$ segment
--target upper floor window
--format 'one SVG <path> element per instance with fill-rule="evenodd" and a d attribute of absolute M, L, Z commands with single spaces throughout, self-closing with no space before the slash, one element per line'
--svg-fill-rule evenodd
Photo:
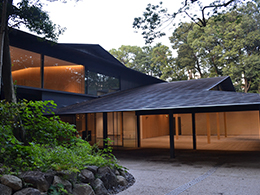
<path fill-rule="evenodd" d="M 25 50 L 10 46 L 10 52 L 12 67 L 12 76 L 15 84 L 20 85 L 40 88 L 41 86 L 41 69 L 40 71 L 41 63 L 41 55 L 37 53 Z"/>
<path fill-rule="evenodd" d="M 120 89 L 120 86 L 119 79 L 115 77 L 109 76 L 95 72 L 87 71 L 85 81 L 86 79 L 86 93 L 89 94 L 93 95 L 97 95 L 97 96 L 109 93 L 116 91 Z"/>
<path fill-rule="evenodd" d="M 85 67 L 82 65 L 73 64 L 73 63 L 55 58 L 47 56 L 44 56 L 44 85 L 43 85 L 45 89 L 49 89 L 62 91 L 85 94 Z"/>
<path fill-rule="evenodd" d="M 101 95 L 115 91 L 119 90 L 120 86 L 119 78 L 114 77 L 105 75 L 100 73 L 92 72 L 85 69 L 85 66 L 45 55 L 45 56 L 37 53 L 10 46 L 10 52 L 12 64 L 12 73 L 13 79 L 15 84 L 24 86 L 40 88 L 83 94 L 97 95 Z"/>

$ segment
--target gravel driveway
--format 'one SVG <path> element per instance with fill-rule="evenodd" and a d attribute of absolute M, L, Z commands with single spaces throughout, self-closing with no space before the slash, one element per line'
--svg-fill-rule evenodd
<path fill-rule="evenodd" d="M 209 151 L 176 150 L 176 159 L 169 159 L 169 150 L 165 149 L 137 149 L 139 150 L 113 151 L 120 162 L 119 164 L 128 168 L 130 173 L 135 177 L 136 181 L 134 185 L 119 194 L 120 195 L 159 195 L 196 194 L 205 195 L 214 194 L 218 195 L 223 194 L 235 195 L 246 194 L 255 195 L 260 194 L 260 152 L 231 152 Z"/>

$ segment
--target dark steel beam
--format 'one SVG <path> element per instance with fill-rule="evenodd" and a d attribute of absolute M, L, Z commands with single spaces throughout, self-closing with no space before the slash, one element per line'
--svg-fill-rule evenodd
<path fill-rule="evenodd" d="M 192 116 L 192 128 L 193 142 L 193 149 L 196 150 L 197 149 L 196 144 L 196 129 L 195 118 L 195 114 L 193 111 Z"/>
<path fill-rule="evenodd" d="M 169 110 L 169 126 L 170 142 L 170 158 L 175 158 L 175 154 L 174 143 L 174 130 L 175 126 L 174 121 L 173 114 L 172 110 Z"/>
<path fill-rule="evenodd" d="M 108 128 L 107 121 L 107 112 L 103 112 L 103 148 L 107 148 L 107 143 L 108 133 L 108 129 L 107 126 Z"/>
<path fill-rule="evenodd" d="M 137 119 L 137 145 L 139 149 L 141 147 L 140 138 L 140 115 L 136 115 Z"/>
<path fill-rule="evenodd" d="M 170 110 L 175 114 L 193 113 L 202 113 L 221 112 L 225 112 L 244 111 L 248 111 L 259 110 L 259 104 L 253 104 L 249 105 L 239 105 L 221 106 L 203 107 L 184 108 L 180 108 L 172 109 Z M 136 111 L 136 114 L 139 115 L 154 115 L 167 114 L 169 113 L 169 109 L 155 109 L 153 110 L 148 110 Z"/>

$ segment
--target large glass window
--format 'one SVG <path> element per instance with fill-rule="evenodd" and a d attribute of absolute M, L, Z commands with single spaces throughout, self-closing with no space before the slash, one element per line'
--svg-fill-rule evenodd
<path fill-rule="evenodd" d="M 119 79 L 115 77 L 113 77 L 98 73 L 89 71 L 87 71 L 85 81 L 86 79 L 86 93 L 88 94 L 95 95 L 99 96 L 104 94 L 113 92 L 119 90 Z"/>
<path fill-rule="evenodd" d="M 85 93 L 85 67 L 82 65 L 76 65 L 70 62 L 51 57 L 47 56 L 44 56 L 44 87 L 45 89 L 49 89 L 77 93 Z"/>
<path fill-rule="evenodd" d="M 44 56 L 38 53 L 33 52 L 25 50 L 10 46 L 10 50 L 12 65 L 12 73 L 13 79 L 15 84 L 24 86 L 49 89 L 68 92 L 86 94 L 97 96 L 109 93 L 116 91 L 120 89 L 120 85 L 119 78 L 114 77 L 91 71 L 85 70 L 85 66 L 48 56 Z"/>
<path fill-rule="evenodd" d="M 13 80 L 15 84 L 20 85 L 40 88 L 41 86 L 41 68 L 40 70 L 41 64 L 41 55 L 37 53 L 32 52 L 25 50 L 10 46 L 10 52 L 12 67 L 12 74 Z"/>

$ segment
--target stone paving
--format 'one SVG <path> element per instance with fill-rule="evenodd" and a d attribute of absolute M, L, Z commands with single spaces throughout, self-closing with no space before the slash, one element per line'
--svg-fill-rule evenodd
<path fill-rule="evenodd" d="M 134 176 L 136 180 L 135 184 L 126 190 L 118 194 L 121 195 L 188 195 L 199 194 L 203 195 L 212 194 L 236 195 L 245 194 L 255 195 L 260 194 L 260 151 L 219 151 L 199 150 L 197 151 L 176 149 L 176 159 L 169 159 L 169 149 L 149 149 L 125 150 L 115 150 L 114 153 L 119 160 L 120 164 L 128 168 L 130 173 Z"/>

